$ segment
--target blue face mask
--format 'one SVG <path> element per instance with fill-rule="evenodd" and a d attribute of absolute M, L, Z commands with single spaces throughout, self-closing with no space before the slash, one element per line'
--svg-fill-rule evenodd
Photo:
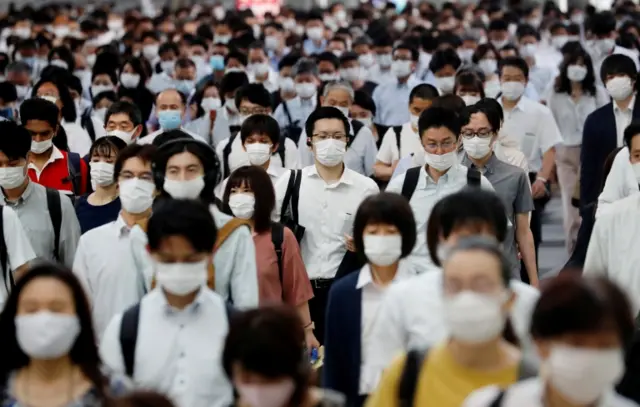
<path fill-rule="evenodd" d="M 186 80 L 179 80 L 175 82 L 175 84 L 176 90 L 185 95 L 189 96 L 195 87 L 195 85 L 194 81 Z"/>
<path fill-rule="evenodd" d="M 182 120 L 181 116 L 181 112 L 178 110 L 164 110 L 158 112 L 158 120 L 161 127 L 165 131 L 178 129 L 181 125 Z"/>
<path fill-rule="evenodd" d="M 214 71 L 223 71 L 224 69 L 224 57 L 221 55 L 212 55 L 210 58 L 209 62 L 211 67 Z"/>

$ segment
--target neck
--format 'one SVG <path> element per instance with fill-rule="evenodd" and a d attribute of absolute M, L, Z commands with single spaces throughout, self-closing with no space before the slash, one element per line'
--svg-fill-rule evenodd
<path fill-rule="evenodd" d="M 517 104 L 521 98 L 519 98 L 515 100 L 508 100 L 503 96 L 501 99 L 503 107 L 506 110 L 512 110 Z"/>
<path fill-rule="evenodd" d="M 141 221 L 149 218 L 151 214 L 151 207 L 143 213 L 138 214 L 134 214 L 130 213 L 123 209 L 121 211 L 121 215 L 128 227 L 132 227 L 136 224 Z"/>
<path fill-rule="evenodd" d="M 362 80 L 356 80 L 352 82 L 352 87 L 357 90 L 358 89 L 360 89 L 363 85 L 364 87 L 364 81 Z"/>
<path fill-rule="evenodd" d="M 321 39 L 317 40 L 312 40 L 312 41 L 315 45 L 319 45 L 318 46 L 322 44 L 323 40 Z"/>
<path fill-rule="evenodd" d="M 535 66 L 535 58 L 533 57 L 527 57 L 525 58 L 524 58 L 527 63 L 527 64 L 530 68 L 534 66 Z"/>
<path fill-rule="evenodd" d="M 270 165 L 270 159 L 268 160 L 259 167 L 261 167 L 266 171 L 267 171 Z"/>
<path fill-rule="evenodd" d="M 339 181 L 344 171 L 345 165 L 342 163 L 339 165 L 332 167 L 327 167 L 323 165 L 316 161 L 315 165 L 318 173 L 321 178 L 327 183 Z"/>
<path fill-rule="evenodd" d="M 545 391 L 543 397 L 543 401 L 545 406 L 550 407 L 587 407 L 591 405 L 580 404 L 576 404 L 569 401 L 564 398 L 560 392 L 556 391 L 552 385 L 548 384 L 545 387 Z"/>
<path fill-rule="evenodd" d="M 398 82 L 398 83 L 403 84 L 407 82 L 410 76 L 411 75 L 404 77 L 399 77 L 397 78 Z"/>
<path fill-rule="evenodd" d="M 476 344 L 472 345 L 463 343 L 453 339 L 448 343 L 448 347 L 454 359 L 461 365 L 476 369 L 490 369 L 500 364 L 502 355 L 500 345 L 501 337 L 496 338 L 483 344 Z"/>
<path fill-rule="evenodd" d="M 46 163 L 50 158 L 52 154 L 53 148 L 53 147 L 41 154 L 36 154 L 32 152 L 29 155 L 30 161 L 40 168 L 42 164 Z"/>
<path fill-rule="evenodd" d="M 66 355 L 56 359 L 40 360 L 32 359 L 26 369 L 30 377 L 32 377 L 39 381 L 48 382 L 56 381 L 62 377 L 68 376 L 74 366 L 68 355 Z"/>
<path fill-rule="evenodd" d="M 571 82 L 571 88 L 572 94 L 581 93 L 582 91 L 582 86 L 581 82 Z"/>
<path fill-rule="evenodd" d="M 490 159 L 491 158 L 493 153 L 491 151 L 489 154 L 482 158 L 478 159 L 476 159 L 472 157 L 467 154 L 467 155 L 476 167 L 480 168 L 484 168 L 486 164 Z"/>
<path fill-rule="evenodd" d="M 180 296 L 172 294 L 163 289 L 168 304 L 173 307 L 180 310 L 184 309 L 194 301 L 196 297 L 199 292 L 199 290 L 184 296 Z"/>
<path fill-rule="evenodd" d="M 440 177 L 441 177 L 447 173 L 449 169 L 442 171 L 437 170 L 434 168 L 427 165 L 426 170 L 430 177 L 437 183 Z"/>
<path fill-rule="evenodd" d="M 378 285 L 382 286 L 386 286 L 390 284 L 394 279 L 398 269 L 399 262 L 395 262 L 394 264 L 387 266 L 381 266 L 370 263 L 370 267 L 374 282 Z"/>
<path fill-rule="evenodd" d="M 5 196 L 5 198 L 9 201 L 17 201 L 24 193 L 29 184 L 30 181 L 28 176 L 26 176 L 24 181 L 22 185 L 16 188 L 10 189 L 4 189 L 3 187 L 3 192 Z"/>
<path fill-rule="evenodd" d="M 113 183 L 112 185 L 106 186 L 101 186 L 97 185 L 95 190 L 93 194 L 96 199 L 101 200 L 114 199 L 117 195 L 118 191 L 117 184 Z"/>
<path fill-rule="evenodd" d="M 619 108 L 623 110 L 627 109 L 629 106 L 633 97 L 634 97 L 635 93 L 632 93 L 630 96 L 625 99 L 618 101 L 614 101 Z"/>

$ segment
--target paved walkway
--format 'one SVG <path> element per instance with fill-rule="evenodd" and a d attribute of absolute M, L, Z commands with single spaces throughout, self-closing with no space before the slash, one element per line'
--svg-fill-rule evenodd
<path fill-rule="evenodd" d="M 565 250 L 564 239 L 564 235 L 562 225 L 562 211 L 561 200 L 559 196 L 555 196 L 548 204 L 545 211 L 543 219 L 543 241 L 540 246 L 538 259 L 539 263 L 539 273 L 542 278 L 554 276 L 565 263 L 569 257 Z"/>

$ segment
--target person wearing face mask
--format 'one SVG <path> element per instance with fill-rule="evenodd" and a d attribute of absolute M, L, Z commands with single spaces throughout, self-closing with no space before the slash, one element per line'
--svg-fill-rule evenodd
<path fill-rule="evenodd" d="M 522 95 L 528 82 L 529 72 L 528 66 L 522 58 L 512 57 L 501 60 L 499 67 L 502 93 L 499 100 L 504 110 L 504 130 L 512 139 L 517 141 L 521 150 L 527 157 L 529 161 L 529 176 L 532 187 L 535 208 L 531 217 L 531 228 L 533 233 L 537 255 L 539 245 L 542 239 L 541 217 L 543 208 L 550 194 L 548 184 L 555 165 L 555 147 L 563 141 L 555 120 L 549 108 Z M 528 275 L 523 269 L 523 281 L 527 281 Z"/>
<path fill-rule="evenodd" d="M 434 76 L 434 83 L 440 95 L 444 95 L 453 93 L 456 72 L 461 65 L 462 62 L 456 52 L 451 48 L 435 51 L 429 65 L 429 70 Z"/>
<path fill-rule="evenodd" d="M 130 387 L 124 377 L 116 374 L 105 375 L 100 359 L 92 326 L 90 305 L 79 281 L 68 268 L 50 263 L 43 263 L 32 267 L 16 284 L 0 317 L 0 325 L 4 333 L 3 348 L 7 350 L 0 369 L 3 390 L 0 396 L 0 402 L 7 405 L 50 405 L 67 406 L 75 404 L 101 406 L 109 405 L 110 398 L 123 395 Z"/>
<path fill-rule="evenodd" d="M 368 363 L 367 356 L 369 335 L 385 291 L 392 284 L 413 275 L 412 270 L 401 260 L 409 255 L 415 243 L 415 221 L 411 208 L 402 196 L 389 193 L 382 193 L 370 197 L 363 201 L 357 211 L 354 223 L 354 242 L 357 254 L 367 258 L 367 264 L 357 272 L 352 273 L 333 285 L 329 295 L 323 373 L 323 386 L 346 395 L 349 406 L 362 405 L 365 398 L 375 390 L 376 376 L 363 369 Z"/>
<path fill-rule="evenodd" d="M 372 132 L 373 138 L 376 144 L 376 151 L 382 141 L 377 132 L 377 128 L 373 125 L 373 120 L 376 114 L 376 108 L 372 98 L 363 92 L 359 91 L 354 91 L 354 100 L 349 110 L 349 116 L 352 120 L 356 120 L 360 122 Z"/>
<path fill-rule="evenodd" d="M 522 169 L 509 164 L 498 159 L 493 151 L 495 145 L 498 141 L 498 133 L 500 126 L 500 118 L 497 111 L 482 101 L 475 105 L 468 106 L 461 112 L 462 124 L 461 136 L 464 152 L 461 163 L 469 168 L 481 171 L 491 184 L 505 205 L 507 218 L 511 224 L 504 245 L 504 252 L 509 264 L 512 277 L 516 278 L 520 277 L 520 263 L 518 259 L 518 251 L 522 258 L 529 281 L 534 287 L 538 287 L 538 279 L 533 238 L 529 224 L 529 219 L 533 206 L 528 176 Z"/>
<path fill-rule="evenodd" d="M 225 344 L 223 355 L 223 366 L 228 378 L 232 382 L 239 398 L 232 407 L 280 407 L 293 406 L 316 407 L 346 407 L 343 395 L 327 389 L 320 389 L 312 387 L 310 378 L 313 374 L 312 367 L 306 354 L 304 344 L 305 333 L 300 324 L 300 317 L 290 308 L 279 306 L 269 306 L 246 312 L 233 319 Z"/>
<path fill-rule="evenodd" d="M 249 47 L 247 70 L 251 77 L 249 82 L 262 84 L 270 93 L 277 91 L 279 88 L 277 81 L 278 76 L 271 68 L 267 54 L 267 53 L 262 42 L 254 42 Z"/>
<path fill-rule="evenodd" d="M 388 82 L 394 82 L 396 77 L 392 72 L 391 68 L 393 61 L 393 42 L 389 36 L 383 36 L 375 40 L 374 47 L 376 63 L 370 68 L 368 78 L 371 81 L 380 84 Z"/>
<path fill-rule="evenodd" d="M 114 181 L 113 175 L 114 171 L 114 164 L 119 152 L 128 145 L 121 139 L 114 136 L 107 136 L 97 140 L 93 145 L 90 151 L 90 172 L 93 192 L 86 196 L 79 197 L 74 204 L 82 235 L 90 230 L 116 220 L 121 209 L 121 204 L 118 194 L 117 185 Z"/>
<path fill-rule="evenodd" d="M 510 42 L 509 39 L 508 23 L 504 20 L 500 19 L 496 19 L 489 23 L 488 32 L 488 38 L 490 42 L 496 50 L 500 50 Z"/>
<path fill-rule="evenodd" d="M 291 49 L 286 46 L 285 37 L 285 30 L 281 23 L 273 21 L 271 22 L 267 22 L 263 27 L 265 47 L 267 50 L 271 67 L 274 70 L 278 70 L 278 65 L 284 57 L 290 53 Z"/>
<path fill-rule="evenodd" d="M 95 68 L 93 72 L 90 92 L 92 98 L 103 92 L 115 90 L 115 86 L 118 82 L 116 73 L 112 71 L 107 71 L 100 69 Z M 77 112 L 79 115 L 83 112 Z"/>
<path fill-rule="evenodd" d="M 407 402 L 422 406 L 454 407 L 459 405 L 475 390 L 491 385 L 503 387 L 536 375 L 538 369 L 524 358 L 509 317 L 517 295 L 510 286 L 510 271 L 497 240 L 485 237 L 472 236 L 461 239 L 449 250 L 443 262 L 442 283 L 442 313 L 448 332 L 447 339 L 429 348 L 412 346 L 408 353 L 396 358 L 382 376 L 379 387 L 366 403 L 367 407 L 384 406 L 400 406 Z M 412 384 L 411 390 L 397 390 L 401 380 Z"/>
<path fill-rule="evenodd" d="M 563 275 L 552 280 L 543 290 L 533 312 L 531 323 L 531 333 L 544 368 L 544 374 L 512 385 L 502 389 L 493 386 L 477 390 L 463 403 L 462 407 L 489 407 L 499 399 L 499 406 L 508 407 L 525 406 L 537 407 L 557 405 L 619 407 L 633 407 L 637 404 L 615 392 L 614 387 L 623 376 L 625 369 L 625 347 L 633 336 L 634 328 L 632 311 L 629 302 L 620 288 L 605 278 L 582 278 L 574 275 Z"/>
<path fill-rule="evenodd" d="M 285 226 L 271 222 L 270 218 L 275 206 L 275 195 L 270 176 L 263 169 L 256 166 L 244 166 L 233 172 L 226 185 L 222 202 L 234 216 L 249 221 L 256 250 L 256 263 L 258 267 L 258 283 L 260 295 L 260 305 L 283 303 L 296 308 L 305 330 L 305 343 L 308 349 L 318 349 L 320 345 L 313 333 L 313 322 L 310 317 L 308 302 L 314 296 L 300 252 L 300 248 L 293 232 Z"/>
<path fill-rule="evenodd" d="M 155 31 L 146 31 L 141 34 L 140 40 L 142 44 L 142 48 L 141 53 L 144 58 L 151 64 L 155 63 L 160 55 L 160 39 L 158 35 Z"/>
<path fill-rule="evenodd" d="M 105 364 L 118 374 L 125 374 L 135 382 L 144 382 L 146 388 L 166 394 L 179 405 L 196 407 L 213 406 L 220 407 L 230 405 L 233 399 L 233 391 L 222 370 L 221 353 L 228 330 L 231 310 L 222 296 L 207 288 L 207 282 L 214 277 L 209 266 L 212 261 L 212 251 L 218 232 L 214 220 L 205 204 L 194 200 L 166 199 L 154 206 L 154 212 L 148 223 L 147 232 L 149 253 L 153 263 L 155 286 L 134 306 L 119 311 L 109 323 L 100 342 L 100 355 Z M 171 377 L 157 374 L 166 368 L 177 373 Z M 180 388 L 189 382 L 192 391 L 184 392 Z M 126 270 L 134 279 L 137 273 L 133 270 Z"/>
<path fill-rule="evenodd" d="M 179 129 L 197 139 L 202 139 L 199 135 L 191 132 L 182 127 L 183 120 L 186 110 L 186 95 L 176 89 L 169 89 L 157 94 L 155 103 L 158 121 L 160 128 L 156 131 L 142 138 L 136 140 L 138 144 L 151 144 L 157 136 L 167 131 Z"/>
<path fill-rule="evenodd" d="M 414 74 L 419 57 L 418 50 L 409 44 L 403 43 L 398 45 L 394 48 L 391 69 L 396 78 L 394 81 L 380 84 L 374 90 L 372 97 L 376 105 L 377 114 L 375 123 L 378 127 L 378 132 L 383 135 L 388 127 L 397 126 L 401 126 L 410 121 L 410 115 L 402 101 L 408 102 L 411 90 L 420 83 L 413 74 Z M 391 99 L 395 103 L 388 103 Z"/>
<path fill-rule="evenodd" d="M 215 147 L 218 143 L 230 137 L 229 124 L 223 110 L 220 86 L 212 79 L 205 82 L 199 86 L 190 101 L 191 117 L 191 121 L 185 125 L 185 129 L 199 135 L 201 139 L 206 140 L 210 146 Z"/>
<path fill-rule="evenodd" d="M 120 71 L 119 84 L 119 94 L 123 94 L 121 88 L 123 88 L 130 92 L 135 103 L 141 111 L 144 121 L 148 120 L 151 113 L 154 101 L 154 96 L 147 87 L 149 76 L 143 62 L 143 58 L 134 57 L 129 59 L 125 60 Z"/>
<path fill-rule="evenodd" d="M 303 169 L 283 174 L 275 185 L 276 195 L 276 210 L 273 219 L 286 220 L 292 202 L 285 202 L 285 198 L 294 186 L 289 184 L 293 177 L 300 179 L 295 188 L 299 187 L 298 198 L 298 206 L 294 216 L 293 222 L 306 229 L 300 243 L 302 254 L 314 292 L 314 297 L 310 302 L 311 318 L 315 322 L 316 336 L 320 341 L 324 336 L 324 325 L 327 299 L 329 290 L 335 279 L 343 259 L 347 258 L 347 250 L 352 247 L 352 232 L 353 218 L 357 208 L 364 198 L 380 191 L 373 180 L 348 168 L 344 164 L 345 153 L 353 138 L 350 132 L 349 120 L 335 107 L 323 106 L 314 111 L 309 117 L 305 125 L 308 145 L 315 157 L 315 163 Z M 321 226 L 327 219 L 332 219 L 329 226 Z M 318 245 L 321 240 L 326 243 Z"/>
<path fill-rule="evenodd" d="M 574 248 L 580 223 L 578 210 L 571 203 L 578 179 L 580 168 L 580 154 L 585 121 L 588 115 L 609 102 L 608 96 L 602 87 L 596 85 L 594 72 L 590 56 L 585 51 L 572 54 L 566 58 L 560 67 L 560 74 L 556 79 L 554 88 L 547 101 L 547 105 L 552 112 L 563 138 L 563 144 L 557 146 L 556 161 L 558 177 L 562 196 L 564 228 L 567 252 L 572 253 Z"/>
<path fill-rule="evenodd" d="M 318 74 L 318 78 L 322 83 L 326 83 L 338 80 L 340 79 L 341 75 L 339 72 L 340 64 L 340 58 L 333 53 L 329 51 L 325 51 L 317 56 Z"/>
<path fill-rule="evenodd" d="M 196 82 L 197 82 L 207 77 L 213 73 L 212 66 L 211 68 L 208 52 L 208 45 L 205 40 L 199 37 L 196 37 L 187 42 L 189 49 L 189 59 L 196 65 Z"/>
<path fill-rule="evenodd" d="M 345 166 L 363 175 L 368 176 L 372 175 L 377 152 L 377 148 L 370 129 L 366 126 L 353 120 L 350 120 L 351 127 L 350 132 L 354 133 L 355 137 L 344 157 Z M 320 101 L 321 106 L 331 106 L 336 108 L 342 112 L 348 118 L 354 102 L 354 92 L 348 82 L 332 82 L 325 85 Z M 301 143 L 298 147 L 301 163 L 303 167 L 313 164 L 314 158 L 312 153 L 307 146 Z M 303 131 L 301 138 L 306 139 L 307 136 L 305 131 Z"/>
<path fill-rule="evenodd" d="M 487 97 L 494 98 L 498 96 L 500 92 L 500 82 L 498 74 L 498 62 L 500 58 L 499 54 L 495 48 L 489 43 L 480 44 L 476 49 L 472 58 L 472 61 L 484 75 L 484 91 Z"/>
<path fill-rule="evenodd" d="M 359 90 L 363 91 L 371 96 L 377 85 L 377 83 L 367 80 L 365 80 L 368 76 L 366 68 L 361 65 L 358 55 L 354 52 L 345 52 L 340 58 L 340 77 L 344 80 L 349 82 L 354 91 Z"/>
<path fill-rule="evenodd" d="M 540 35 L 533 27 L 526 25 L 520 25 L 516 33 L 520 55 L 527 63 L 529 67 L 529 82 L 533 87 L 538 95 L 543 95 L 549 85 L 553 80 L 556 75 L 556 69 L 550 68 L 538 63 L 538 50 L 540 39 Z"/>
<path fill-rule="evenodd" d="M 310 114 L 317 108 L 317 91 L 320 83 L 318 71 L 318 67 L 315 62 L 306 58 L 301 58 L 292 69 L 292 73 L 295 83 L 296 97 L 288 101 L 283 101 L 275 110 L 274 117 L 278 122 L 286 137 L 291 138 L 298 146 L 306 142 L 300 138 L 305 123 Z"/>
<path fill-rule="evenodd" d="M 608 11 L 602 11 L 589 18 L 589 29 L 594 39 L 588 42 L 587 48 L 591 54 L 595 72 L 601 72 L 601 67 L 604 61 L 608 56 L 618 54 L 624 55 L 632 59 L 637 70 L 640 66 L 637 53 L 632 50 L 616 45 L 615 40 L 617 35 L 616 28 L 616 20 L 612 12 Z"/>
<path fill-rule="evenodd" d="M 13 62 L 6 67 L 6 80 L 14 85 L 15 85 L 17 95 L 18 107 L 23 101 L 29 97 L 31 89 L 31 79 L 30 75 L 31 69 L 25 62 Z"/>
<path fill-rule="evenodd" d="M 123 101 L 113 103 L 105 114 L 105 130 L 108 136 L 113 136 L 120 139 L 129 145 L 135 142 L 144 132 L 144 125 L 140 111 L 137 106 L 129 102 Z"/>
<path fill-rule="evenodd" d="M 208 205 L 219 232 L 214 251 L 215 282 L 211 280 L 209 286 L 229 302 L 240 308 L 249 308 L 259 305 L 255 250 L 250 231 L 246 222 L 233 218 L 222 212 L 222 203 L 214 197 L 214 188 L 220 181 L 220 163 L 212 149 L 201 141 L 190 138 L 183 131 L 175 130 L 162 135 L 167 140 L 161 146 L 154 164 L 154 178 L 157 190 L 161 192 L 161 198 L 188 199 L 197 199 Z M 134 252 L 141 255 L 136 258 L 145 261 L 147 237 L 143 236 L 142 242 L 134 241 Z M 152 264 L 148 268 L 150 273 L 154 273 Z"/>
<path fill-rule="evenodd" d="M 463 188 L 469 184 L 477 184 L 481 187 L 493 190 L 489 181 L 477 172 L 477 182 L 472 180 L 466 167 L 458 163 L 456 152 L 461 126 L 459 115 L 455 111 L 439 107 L 432 107 L 423 111 L 418 122 L 418 133 L 422 146 L 421 156 L 423 163 L 392 179 L 387 187 L 386 191 L 391 192 L 402 193 L 409 201 L 415 213 L 422 213 L 423 217 L 416 218 L 418 239 L 412 254 L 409 259 L 420 272 L 428 271 L 432 266 L 428 258 L 426 247 L 424 243 L 427 217 L 434 203 L 441 198 Z"/>
<path fill-rule="evenodd" d="M 223 176 L 228 176 L 233 171 L 241 166 L 251 164 L 249 153 L 243 149 L 243 144 L 242 135 L 243 129 L 250 134 L 256 129 L 245 128 L 244 122 L 253 115 L 270 115 L 272 111 L 270 93 L 260 84 L 250 84 L 242 87 L 235 93 L 235 103 L 238 107 L 242 125 L 239 133 L 232 135 L 229 139 L 221 141 L 216 147 L 216 152 L 222 164 Z M 282 168 L 286 168 L 295 169 L 299 167 L 299 158 L 295 142 L 289 138 L 284 137 L 273 145 L 277 148 L 281 142 L 282 144 L 280 151 L 273 155 L 273 165 Z"/>
<path fill-rule="evenodd" d="M 296 97 L 296 90 L 295 81 L 292 72 L 295 65 L 301 57 L 301 55 L 295 52 L 286 55 L 281 59 L 278 65 L 279 77 L 279 91 L 271 95 L 274 100 L 273 105 L 277 107 L 284 101 L 290 101 Z"/>
<path fill-rule="evenodd" d="M 159 58 L 159 62 L 155 63 L 155 70 L 147 85 L 148 89 L 154 94 L 156 94 L 174 86 L 173 76 L 177 59 L 180 54 L 181 56 L 180 50 L 177 44 L 170 42 L 168 42 L 161 45 L 158 52 Z"/>
<path fill-rule="evenodd" d="M 173 87 L 188 98 L 191 96 L 195 89 L 196 77 L 197 72 L 196 65 L 190 58 L 179 58 L 176 62 L 172 76 L 173 80 Z"/>
<path fill-rule="evenodd" d="M 325 51 L 327 41 L 325 38 L 325 27 L 322 15 L 316 12 L 310 12 L 305 23 L 305 30 L 307 38 L 303 43 L 303 48 L 305 55 L 309 56 L 315 54 Z"/>
<path fill-rule="evenodd" d="M 470 106 L 475 104 L 485 97 L 484 87 L 478 75 L 472 71 L 461 71 L 456 75 L 453 93 L 458 96 L 464 101 L 466 106 Z"/>
<path fill-rule="evenodd" d="M 155 189 L 151 168 L 151 163 L 156 150 L 155 146 L 132 144 L 121 151 L 115 162 L 113 180 L 117 183 L 122 210 L 116 220 L 91 230 L 83 235 L 80 239 L 73 263 L 73 270 L 84 285 L 93 306 L 92 313 L 97 336 L 101 337 L 102 333 L 113 316 L 126 309 L 139 301 L 149 284 L 150 276 L 145 276 L 136 268 L 131 247 L 131 230 L 137 225 L 145 226 L 150 216 Z"/>

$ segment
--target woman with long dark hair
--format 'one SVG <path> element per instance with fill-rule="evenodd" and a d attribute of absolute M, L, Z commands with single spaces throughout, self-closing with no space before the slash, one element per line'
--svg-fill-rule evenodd
<path fill-rule="evenodd" d="M 146 87 L 149 77 L 141 59 L 142 58 L 134 57 L 126 60 L 122 66 L 119 81 L 119 89 L 126 89 L 133 98 L 135 103 L 141 111 L 143 119 L 146 123 L 151 113 L 154 102 L 154 96 Z"/>
<path fill-rule="evenodd" d="M 124 381 L 107 378 L 101 371 L 101 361 L 98 353 L 89 304 L 81 284 L 72 272 L 62 266 L 50 263 L 43 263 L 33 267 L 18 280 L 10 295 L 0 316 L 0 345 L 3 350 L 3 356 L 0 360 L 0 405 L 11 406 L 16 405 L 46 407 L 74 406 L 93 407 L 104 406 L 111 394 L 123 393 L 126 388 Z"/>

